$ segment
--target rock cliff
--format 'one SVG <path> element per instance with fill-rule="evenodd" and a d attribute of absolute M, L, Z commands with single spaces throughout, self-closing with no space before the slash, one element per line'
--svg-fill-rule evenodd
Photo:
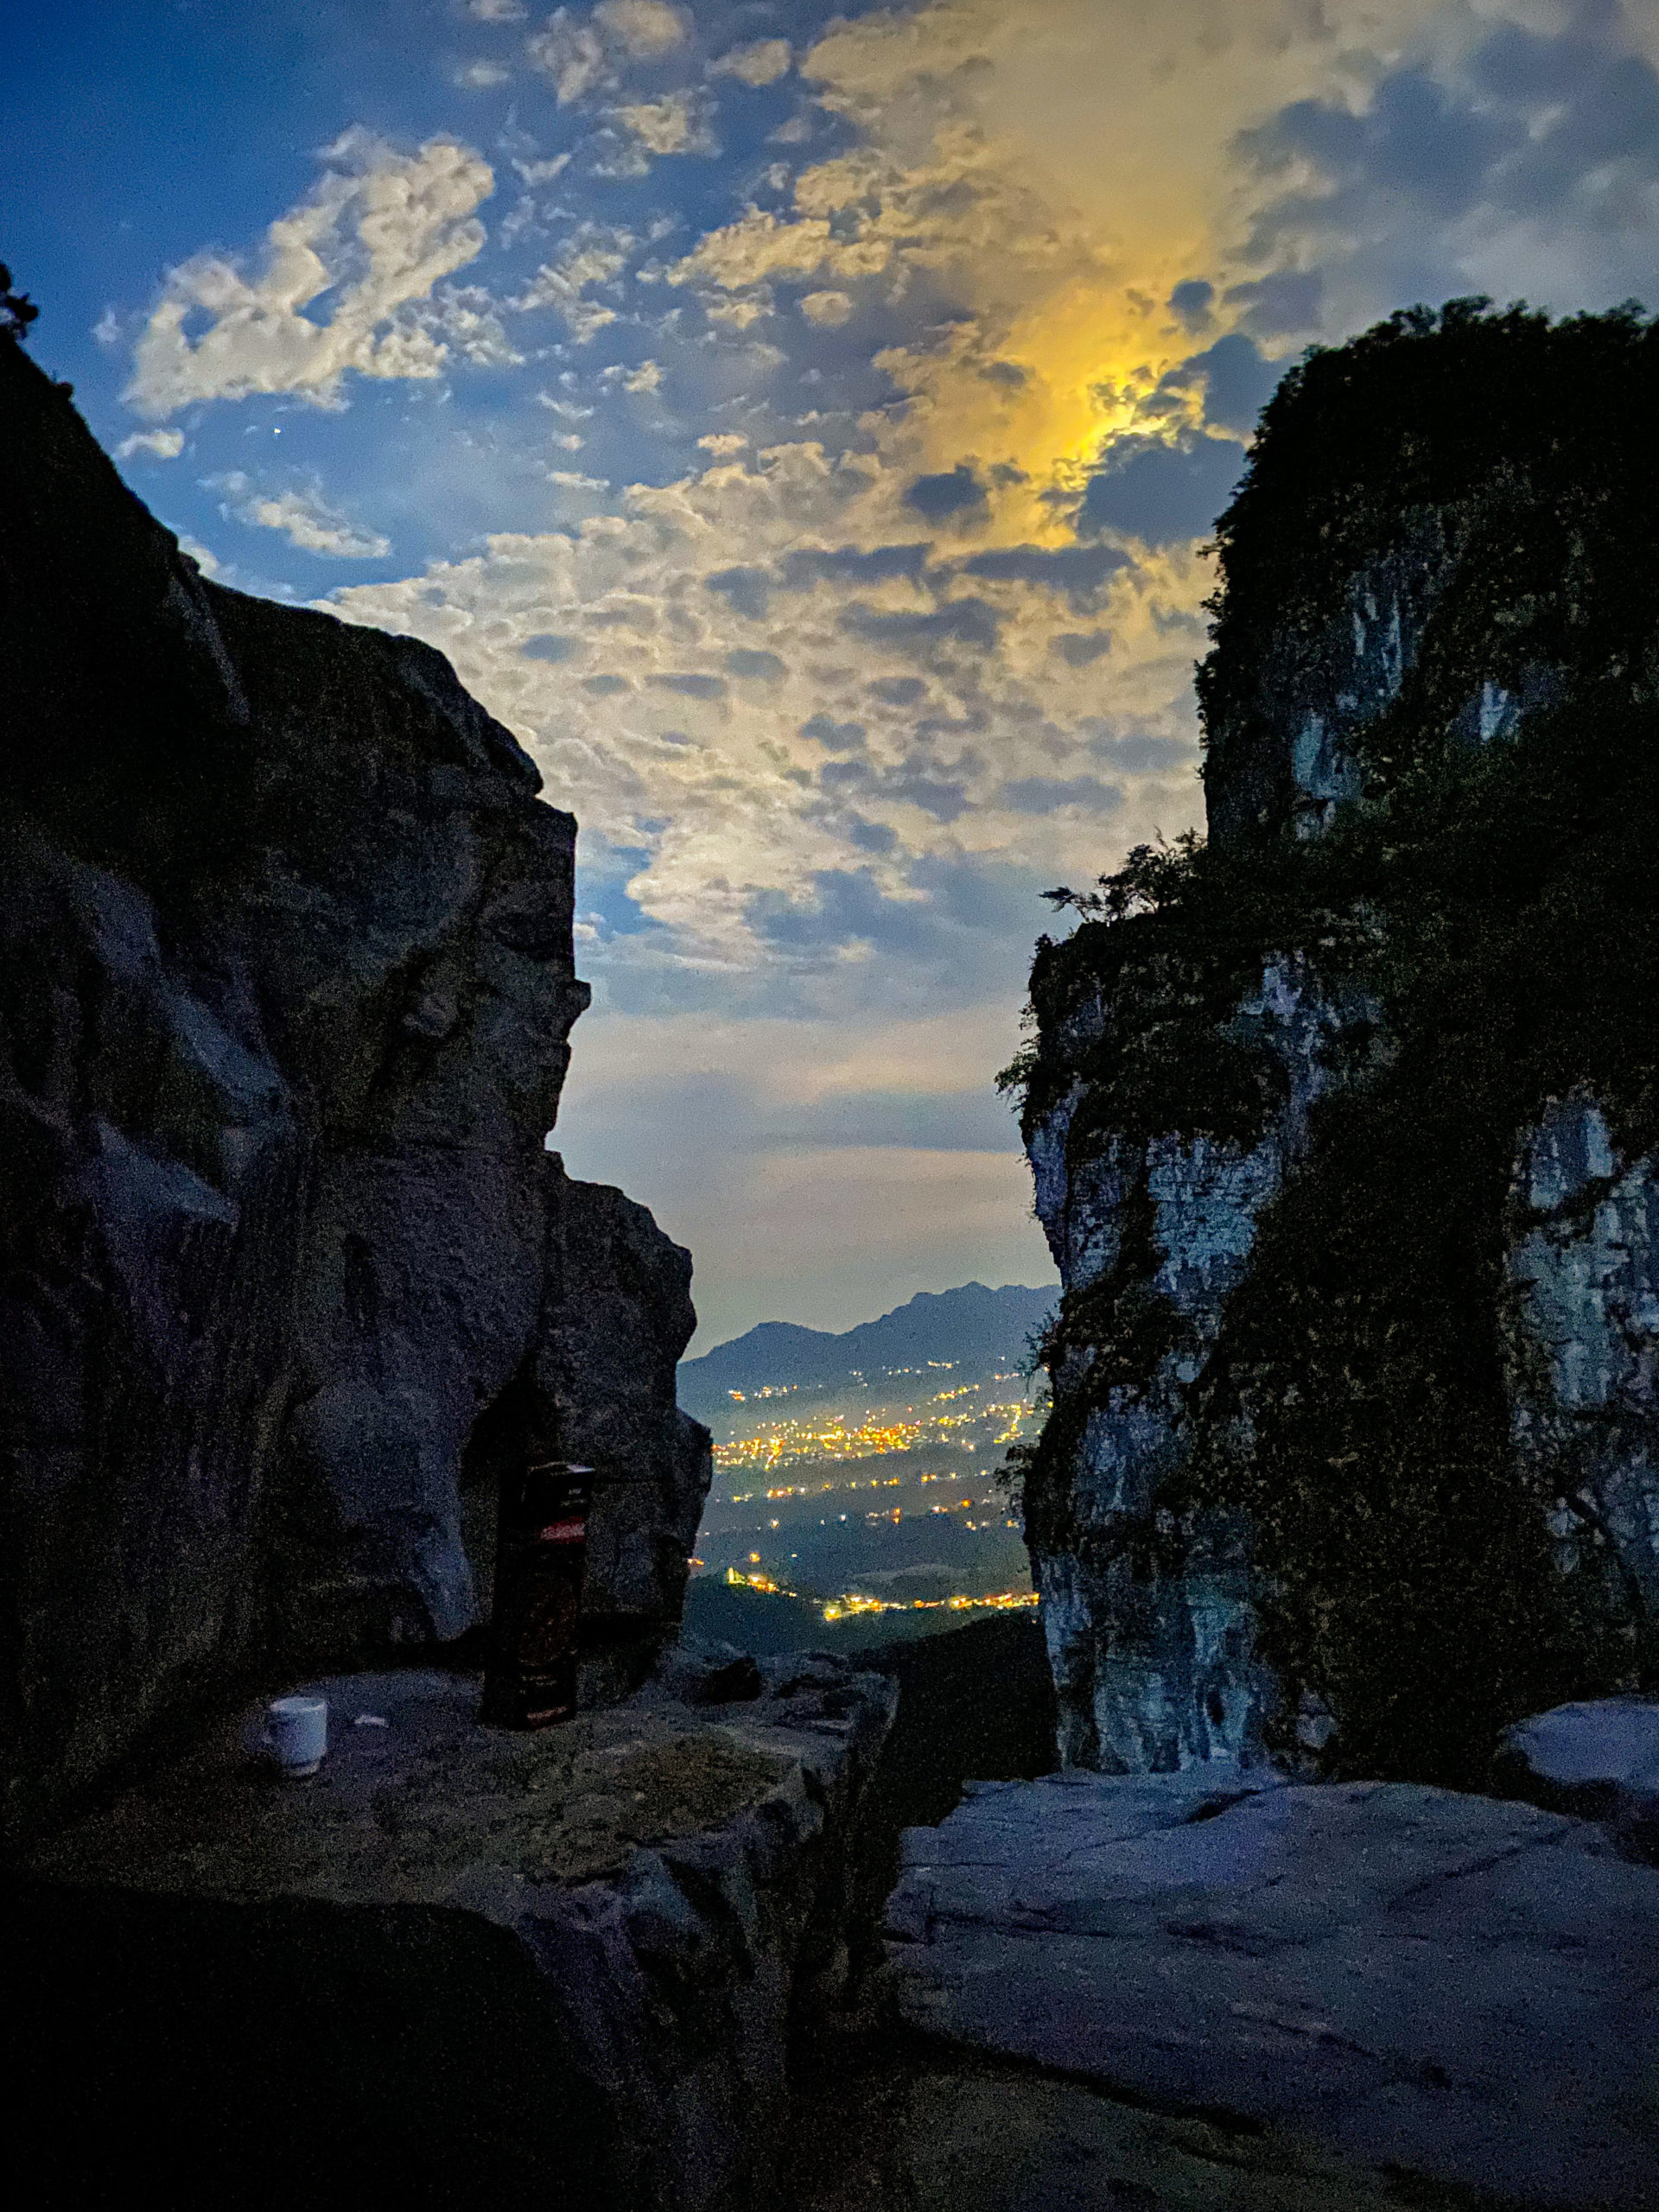
<path fill-rule="evenodd" d="M 6 690 L 0 954 L 0 1430 L 7 1507 L 4 1653 L 9 1828 L 20 1833 L 108 1769 L 142 1733 L 251 1669 L 353 1663 L 396 1645 L 444 1645 L 478 1624 L 488 1600 L 496 1479 L 528 1450 L 590 1460 L 599 1471 L 583 1604 L 588 1703 L 642 1680 L 677 1611 L 709 1472 L 707 1433 L 675 1408 L 674 1366 L 693 1329 L 689 1257 L 620 1192 L 572 1181 L 544 1147 L 587 988 L 572 970 L 573 818 L 539 802 L 534 766 L 429 647 L 215 587 L 122 485 L 67 399 L 11 340 L 0 340 L 0 645 Z"/>
<path fill-rule="evenodd" d="M 1140 853 L 1089 893 L 1058 894 L 1077 925 L 1036 955 L 1031 1042 L 1014 1066 L 1041 1217 L 1065 1287 L 1046 1348 L 1053 1410 L 1020 1471 L 1069 1764 L 1121 1773 L 1271 1750 L 1313 1770 L 1467 1782 L 1507 1722 L 1567 1695 L 1647 1685 L 1659 1666 L 1659 1033 L 1650 963 L 1659 940 L 1659 334 L 1633 309 L 1564 323 L 1466 302 L 1407 314 L 1292 371 L 1265 412 L 1241 492 L 1218 525 L 1213 649 L 1199 671 L 1210 838 Z"/>

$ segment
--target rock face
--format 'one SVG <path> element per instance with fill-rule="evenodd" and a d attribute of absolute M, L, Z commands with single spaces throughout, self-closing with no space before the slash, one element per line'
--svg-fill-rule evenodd
<path fill-rule="evenodd" d="M 896 1703 L 889 1682 L 819 1660 L 751 1681 L 747 1698 L 690 1707 L 658 1681 L 559 1728 L 525 1736 L 477 1724 L 478 1680 L 416 1668 L 307 1683 L 330 1705 L 331 1750 L 313 1780 L 283 1781 L 257 1756 L 261 1708 L 218 1726 L 101 1813 L 61 1833 L 29 1861 L 12 1978 L 29 2046 L 14 2056 L 29 2117 L 11 2142 L 21 2171 L 45 2164 L 41 2202 L 95 2202 L 142 2169 L 170 2203 L 241 2202 L 257 2171 L 262 2200 L 325 2205 L 487 2203 L 510 2212 L 758 2212 L 776 2202 L 777 2163 L 786 2120 L 785 2041 L 793 2015 L 835 1999 L 843 1981 L 861 1805 Z M 90 2099 L 103 2116 L 96 2131 L 79 2123 Z"/>
<path fill-rule="evenodd" d="M 1659 1043 L 1644 967 L 1653 934 L 1659 609 L 1651 507 L 1633 489 L 1651 456 L 1659 339 L 1630 315 L 1560 325 L 1464 306 L 1408 315 L 1292 372 L 1266 413 L 1243 488 L 1217 529 L 1224 588 L 1201 679 L 1210 842 L 1141 854 L 1073 904 L 1080 926 L 1039 948 L 1032 978 L 1036 1039 L 1016 1065 L 1038 1207 L 1065 1291 L 1047 1350 L 1054 1409 L 1025 1471 L 1027 1522 L 1071 1764 L 1122 1773 L 1272 1751 L 1334 1771 L 1469 1778 L 1502 1726 L 1551 1699 L 1659 1679 L 1659 1122 L 1654 1108 Z"/>
<path fill-rule="evenodd" d="M 0 970 L 0 1328 L 7 1543 L 8 1826 L 22 1828 L 105 1769 L 142 1731 L 245 1669 L 457 1638 L 487 1609 L 495 1478 L 527 1450 L 591 1459 L 599 1470 L 588 1592 L 590 1700 L 639 1680 L 677 1611 L 708 1471 L 706 1434 L 675 1411 L 673 1366 L 693 1327 L 689 1259 L 619 1193 L 572 1182 L 543 1148 L 586 993 L 570 950 L 573 818 L 538 802 L 535 767 L 429 648 L 213 586 L 124 488 L 63 396 L 12 343 L 0 342 L 0 613 L 8 690 Z"/>
<path fill-rule="evenodd" d="M 1252 1774 L 1217 1760 L 1208 1771 L 1113 1778 L 1081 1775 L 981 1786 L 940 1827 L 907 1832 L 905 1874 L 888 1906 L 889 1945 L 903 2017 L 931 2034 L 1127 2093 L 1160 2111 L 1224 2112 L 1379 2169 L 1414 2202 L 1474 2189 L 1498 2202 L 1593 2212 L 1639 2212 L 1659 2195 L 1659 2128 L 1649 2088 L 1659 2044 L 1650 1990 L 1659 1964 L 1659 1872 L 1615 1858 L 1593 1825 L 1479 1797 L 1393 1783 L 1252 1788 Z"/>

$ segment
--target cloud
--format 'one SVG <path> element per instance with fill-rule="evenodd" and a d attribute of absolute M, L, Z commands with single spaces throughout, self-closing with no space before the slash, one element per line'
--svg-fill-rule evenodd
<path fill-rule="evenodd" d="M 851 279 L 882 273 L 892 257 L 891 245 L 862 222 L 854 225 L 850 236 L 836 232 L 827 216 L 784 217 L 771 210 L 752 207 L 733 223 L 705 235 L 696 247 L 668 271 L 667 282 L 675 285 L 707 283 L 728 290 L 749 289 L 772 279 L 805 280 L 822 275 Z"/>
<path fill-rule="evenodd" d="M 1224 297 L 1226 305 L 1242 310 L 1242 327 L 1269 337 L 1310 331 L 1319 326 L 1325 279 L 1319 270 L 1285 270 L 1228 287 Z"/>
<path fill-rule="evenodd" d="M 1244 439 L 1255 431 L 1257 417 L 1284 372 L 1284 364 L 1268 359 L 1249 337 L 1235 331 L 1204 352 L 1190 356 L 1165 374 L 1160 390 L 1188 393 L 1202 389 L 1205 420 Z"/>
<path fill-rule="evenodd" d="M 756 88 L 772 84 L 787 73 L 792 61 L 789 41 L 775 37 L 733 48 L 709 66 L 709 76 L 731 76 L 744 85 Z"/>
<path fill-rule="evenodd" d="M 467 12 L 474 20 L 490 22 L 503 22 L 524 20 L 528 11 L 523 0 L 466 0 Z"/>
<path fill-rule="evenodd" d="M 172 270 L 135 350 L 133 374 L 122 396 L 139 414 L 160 419 L 199 402 L 285 391 L 324 406 L 343 405 L 342 383 L 348 372 L 372 378 L 430 378 L 442 373 L 450 351 L 446 339 L 416 311 L 441 280 L 479 255 L 486 238 L 474 211 L 493 191 L 493 172 L 479 155 L 454 139 L 435 138 L 409 156 L 357 129 L 326 149 L 330 166 L 306 200 L 270 226 L 261 273 L 251 280 L 232 261 L 203 253 Z M 332 292 L 332 312 L 325 322 L 303 313 L 312 302 Z M 186 326 L 203 315 L 207 326 L 193 336 Z"/>
<path fill-rule="evenodd" d="M 823 582 L 870 584 L 901 579 L 913 584 L 922 581 L 932 548 L 925 542 L 908 542 L 861 547 L 852 545 L 791 548 L 781 566 L 784 588 L 798 591 Z"/>
<path fill-rule="evenodd" d="M 210 578 L 219 575 L 222 565 L 216 556 L 207 547 L 187 534 L 181 534 L 178 541 L 181 552 L 195 563 L 201 574 Z"/>
<path fill-rule="evenodd" d="M 542 308 L 554 308 L 562 316 L 575 343 L 585 345 L 618 319 L 618 309 L 585 296 L 591 288 L 609 283 L 626 268 L 627 252 L 634 242 L 630 235 L 588 226 L 568 242 L 556 263 L 541 264 L 526 289 L 506 302 L 516 311 L 527 312 Z M 642 387 L 629 383 L 630 391 Z"/>
<path fill-rule="evenodd" d="M 512 72 L 499 63 L 486 59 L 477 59 L 456 67 L 453 79 L 461 89 L 478 91 L 492 89 L 511 80 Z"/>
<path fill-rule="evenodd" d="M 315 487 L 264 493 L 255 487 L 244 472 L 232 471 L 206 480 L 210 487 L 226 493 L 225 515 L 252 526 L 282 531 L 296 549 L 328 558 L 380 559 L 391 553 L 391 541 L 381 534 L 361 531 L 327 503 Z"/>
<path fill-rule="evenodd" d="M 832 751 L 848 751 L 861 748 L 865 743 L 866 729 L 862 722 L 853 721 L 837 722 L 828 715 L 818 713 L 802 724 L 800 734 Z"/>
<path fill-rule="evenodd" d="M 703 580 L 706 589 L 726 598 L 734 612 L 758 621 L 766 619 L 774 580 L 768 570 L 755 566 L 741 564 L 709 574 Z"/>
<path fill-rule="evenodd" d="M 936 1152 L 1020 1150 L 1019 1126 L 1006 1101 L 988 1086 L 982 1090 L 950 1094 L 892 1090 L 835 1093 L 775 1115 L 765 1134 L 767 1141 L 779 1147 L 812 1146 L 838 1148 L 895 1147 Z"/>
<path fill-rule="evenodd" d="M 157 459 L 175 459 L 181 453 L 184 442 L 183 432 L 175 429 L 132 433 L 120 442 L 116 448 L 117 458 L 127 459 L 143 452 Z"/>
<path fill-rule="evenodd" d="M 1129 565 L 1129 556 L 1107 546 L 1078 544 L 1057 548 L 1021 545 L 989 550 L 970 556 L 958 565 L 960 574 L 990 581 L 1026 581 L 1063 590 L 1077 601 L 1091 601 L 1115 572 Z"/>
<path fill-rule="evenodd" d="M 1029 1173 L 1017 1147 L 1017 1125 L 990 1078 L 1010 1049 L 1006 1014 L 957 1008 L 864 1021 L 831 1048 L 820 1022 L 674 1011 L 622 1020 L 597 1010 L 584 1018 L 556 1137 L 571 1173 L 626 1185 L 696 1256 L 695 1294 L 702 1325 L 694 1350 L 780 1315 L 844 1328 L 914 1294 L 973 1279 L 1049 1282 L 1052 1268 L 1030 1210 Z"/>
<path fill-rule="evenodd" d="M 854 601 L 840 614 L 840 626 L 851 634 L 870 641 L 898 646 L 929 648 L 951 642 L 980 650 L 992 650 L 999 640 L 999 618 L 996 609 L 981 598 L 965 597 L 950 600 L 923 613 L 888 613 Z"/>
<path fill-rule="evenodd" d="M 604 40 L 590 23 L 577 22 L 568 7 L 561 7 L 550 16 L 543 29 L 528 38 L 525 53 L 532 67 L 548 79 L 562 107 L 581 99 L 590 91 L 615 80 Z"/>
<path fill-rule="evenodd" d="M 437 289 L 432 300 L 412 311 L 419 328 L 444 348 L 446 355 L 456 355 L 474 367 L 500 367 L 521 365 L 524 358 L 512 343 L 494 299 L 485 287 L 443 285 Z"/>
<path fill-rule="evenodd" d="M 775 944 L 800 952 L 825 954 L 853 944 L 889 954 L 925 953 L 931 949 L 942 925 L 923 899 L 914 895 L 892 896 L 885 890 L 872 868 L 819 869 L 812 875 L 804 897 L 782 892 L 758 893 L 751 903 L 749 918 L 758 935 Z"/>
<path fill-rule="evenodd" d="M 1409 285 L 1425 289 L 1544 294 L 1558 307 L 1602 302 L 1649 281 L 1652 234 L 1659 213 L 1659 78 L 1650 10 L 1620 8 L 1614 0 L 1581 0 L 1557 15 L 1514 7 L 1464 19 L 1470 36 L 1424 41 L 1377 70 L 1364 86 L 1287 101 L 1238 136 L 1238 150 L 1259 194 L 1248 245 L 1256 258 L 1286 262 L 1342 289 L 1344 321 L 1355 296 Z M 1292 311 L 1269 295 L 1269 315 Z M 1255 306 L 1249 327 L 1270 327 Z"/>
<path fill-rule="evenodd" d="M 553 803 L 576 806 L 586 836 L 639 852 L 629 893 L 653 928 L 598 940 L 582 956 L 606 1003 L 642 1010 L 677 1001 L 747 1008 L 910 999 L 912 979 L 868 964 L 869 937 L 853 931 L 833 957 L 817 940 L 851 912 L 840 893 L 812 920 L 798 912 L 804 884 L 850 875 L 880 891 L 883 926 L 922 928 L 918 914 L 972 880 L 1025 887 L 999 898 L 997 922 L 963 920 L 938 938 L 933 982 L 990 927 L 1014 990 L 1043 914 L 1034 893 L 1059 873 L 1101 868 L 1099 804 L 1023 813 L 1002 791 L 1033 779 L 1121 785 L 1122 835 L 1182 829 L 1197 814 L 1198 790 L 1141 798 L 1141 776 L 1097 758 L 1098 674 L 1052 641 L 1079 635 L 1073 597 L 1097 600 L 1124 712 L 1192 758 L 1191 635 L 1160 626 L 1203 594 L 1186 553 L 1129 563 L 1116 547 L 1058 543 L 967 547 L 947 563 L 903 528 L 912 470 L 799 441 L 709 455 L 704 470 L 664 486 L 633 485 L 605 512 L 553 532 L 494 537 L 482 555 L 432 566 L 424 575 L 336 593 L 340 613 L 429 639 L 534 754 Z M 951 990 L 988 988 L 984 961 Z M 563 639 L 556 663 L 536 640 Z"/>
<path fill-rule="evenodd" d="M 1049 650 L 1074 669 L 1090 666 L 1109 651 L 1111 641 L 1109 633 L 1105 632 L 1058 633 L 1050 639 Z"/>
<path fill-rule="evenodd" d="M 722 150 L 713 131 L 709 102 L 695 88 L 667 92 L 657 99 L 613 108 L 609 112 L 650 152 L 661 156 L 682 155 L 716 156 Z"/>
<path fill-rule="evenodd" d="M 1207 327 L 1211 320 L 1211 309 L 1216 296 L 1215 287 L 1205 279 L 1190 278 L 1178 283 L 1170 293 L 1166 304 L 1188 330 L 1196 332 Z"/>
<path fill-rule="evenodd" d="M 600 0 L 593 11 L 593 22 L 633 59 L 658 60 L 685 42 L 688 34 L 688 19 L 684 10 L 664 3 L 666 0 Z"/>
<path fill-rule="evenodd" d="M 724 699 L 728 688 L 724 678 L 717 675 L 692 672 L 652 674 L 649 681 L 654 685 L 685 696 L 703 700 Z"/>
<path fill-rule="evenodd" d="M 581 101 L 593 92 L 613 89 L 631 61 L 658 61 L 686 42 L 689 20 L 683 10 L 664 4 L 664 0 L 601 0 L 587 20 L 580 20 L 567 5 L 550 14 L 543 29 L 526 40 L 526 53 L 531 65 L 550 81 L 561 106 Z"/>
<path fill-rule="evenodd" d="M 787 673 L 786 664 L 779 655 L 760 649 L 732 648 L 724 656 L 724 665 L 733 675 L 741 678 L 776 683 Z"/>
<path fill-rule="evenodd" d="M 1103 764 L 1122 772 L 1133 773 L 1175 769 L 1195 760 L 1193 748 L 1169 737 L 1140 733 L 1120 734 L 1108 731 L 1093 740 L 1089 749 Z"/>
<path fill-rule="evenodd" d="M 437 281 L 409 310 L 409 329 L 466 365 L 454 286 L 479 276 L 472 311 L 536 360 L 535 373 L 467 385 L 464 408 L 418 409 L 397 457 L 444 440 L 446 482 L 512 480 L 512 506 L 452 499 L 422 573 L 334 594 L 341 613 L 429 639 L 524 743 L 606 866 L 582 898 L 582 969 L 596 984 L 560 1130 L 577 1172 L 620 1173 L 699 1247 L 699 1301 L 720 1269 L 764 1300 L 801 1282 L 791 1213 L 811 1227 L 816 1300 L 846 1210 L 858 1217 L 841 1294 L 868 1311 L 870 1252 L 946 1268 L 958 1251 L 927 1212 L 934 1203 L 1027 1229 L 1017 1154 L 938 1150 L 966 1108 L 940 1106 L 1006 1059 L 1046 884 L 1090 880 L 1135 843 L 1202 818 L 1190 677 L 1214 572 L 1196 550 L 1230 492 L 1260 402 L 1309 335 L 1335 339 L 1401 300 L 1471 289 L 1604 301 L 1641 288 L 1656 225 L 1635 16 L 1558 0 L 1170 0 L 1154 8 L 1080 0 L 913 0 L 847 10 L 734 8 L 624 17 L 546 1 L 504 39 L 468 38 L 531 79 L 499 156 L 522 163 L 523 223 L 491 226 L 490 261 Z M 614 232 L 612 178 L 644 175 L 703 128 L 732 149 L 629 194 L 639 239 Z M 329 315 L 363 265 L 347 216 L 332 290 L 302 312 Z M 588 477 L 549 471 L 553 429 L 588 437 Z M 1007 1180 L 933 1179 L 983 1158 Z M 571 149 L 556 190 L 539 141 Z"/>

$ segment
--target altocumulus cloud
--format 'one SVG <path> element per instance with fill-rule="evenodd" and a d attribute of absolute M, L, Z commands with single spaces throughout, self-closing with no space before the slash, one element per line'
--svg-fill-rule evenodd
<path fill-rule="evenodd" d="M 1515 9 L 1516 20 L 1465 19 L 1463 36 L 1429 41 L 1377 73 L 1361 93 L 1294 100 L 1239 137 L 1239 153 L 1267 189 L 1249 231 L 1252 253 L 1322 269 L 1348 325 L 1361 300 L 1397 304 L 1402 283 L 1429 290 L 1529 291 L 1558 307 L 1605 304 L 1630 289 L 1650 287 L 1656 210 L 1659 206 L 1659 27 L 1650 10 L 1609 0 L 1582 0 L 1548 22 L 1548 12 Z"/>
<path fill-rule="evenodd" d="M 252 526 L 281 531 L 299 550 L 331 558 L 381 559 L 391 551 L 391 541 L 381 534 L 359 531 L 326 501 L 318 487 L 290 487 L 273 492 L 259 491 L 244 472 L 235 471 L 206 480 L 210 487 L 226 493 L 225 515 Z"/>
<path fill-rule="evenodd" d="M 478 257 L 486 238 L 474 211 L 493 189 L 493 173 L 482 158 L 454 140 L 432 140 L 413 156 L 400 155 L 366 131 L 353 130 L 326 151 L 329 168 L 306 201 L 269 227 L 263 267 L 251 278 L 226 258 L 200 254 L 174 270 L 136 347 L 133 373 L 124 397 L 143 415 L 162 418 L 193 403 L 276 392 L 295 393 L 322 406 L 339 406 L 347 372 L 373 378 L 434 378 L 441 373 L 448 354 L 443 312 L 425 307 L 437 282 Z M 302 311 L 326 293 L 334 294 L 331 316 L 321 322 Z M 185 327 L 194 313 L 207 317 L 207 327 L 193 339 Z"/>
<path fill-rule="evenodd" d="M 1122 813 L 1132 823 L 1181 826 L 1194 811 L 1187 639 L 1168 644 L 1156 628 L 1170 579 L 1115 550 L 1077 545 L 988 549 L 980 574 L 937 556 L 930 540 L 894 534 L 911 475 L 799 441 L 716 464 L 663 487 L 632 486 L 613 513 L 543 537 L 497 537 L 486 553 L 403 582 L 350 588 L 334 597 L 343 612 L 430 639 L 519 734 L 544 769 L 551 798 L 576 807 L 588 836 L 636 855 L 628 895 L 658 927 L 605 940 L 595 970 L 616 1002 L 660 1007 L 681 990 L 734 1003 L 823 1005 L 907 994 L 876 955 L 902 937 L 927 964 L 926 989 L 944 989 L 947 963 L 978 944 L 976 988 L 986 976 L 981 923 L 938 933 L 930 919 L 942 885 L 983 876 L 1005 887 L 982 906 L 1010 934 L 998 960 L 1016 977 L 1038 909 L 1016 912 L 1008 882 L 1029 902 L 1060 845 L 1085 861 L 1097 858 L 1102 798 L 1096 756 L 1100 702 L 1089 668 L 1049 649 L 1074 632 L 1077 595 L 1096 599 L 1138 662 L 1142 721 L 1167 738 L 1169 758 L 1123 784 Z M 1075 804 L 1039 822 L 1020 782 L 1080 780 L 1093 821 Z M 753 557 L 731 565 L 722 556 L 739 544 Z M 558 639 L 556 662 L 536 641 Z"/>
<path fill-rule="evenodd" d="M 931 0 L 838 17 L 827 0 L 773 16 L 631 0 L 548 7 L 471 0 L 454 135 L 337 139 L 317 181 L 245 258 L 204 251 L 170 273 L 138 341 L 130 404 L 156 425 L 183 412 L 199 469 L 246 480 L 225 498 L 295 560 L 381 541 L 323 497 L 340 410 L 372 382 L 400 435 L 381 500 L 415 574 L 334 594 L 342 614 L 429 638 L 536 755 L 553 799 L 579 813 L 591 903 L 581 955 L 638 1051 L 699 1066 L 714 1035 L 747 1082 L 821 1096 L 803 1071 L 825 1050 L 871 1056 L 839 1094 L 885 1097 L 936 1014 L 953 1033 L 918 1083 L 960 1090 L 965 1034 L 981 1080 L 1001 1057 L 1044 884 L 1109 867 L 1128 844 L 1198 817 L 1190 671 L 1213 576 L 1198 551 L 1238 476 L 1255 413 L 1289 359 L 1414 296 L 1527 292 L 1560 308 L 1603 304 L 1649 281 L 1658 185 L 1652 11 L 1534 0 L 1172 0 L 1153 10 L 1079 0 Z M 283 435 L 285 475 L 211 441 L 233 400 Z M 755 1168 L 736 1144 L 716 1217 L 728 1223 Z M 603 1018 L 588 1028 L 573 1099 L 602 1053 Z M 632 1062 L 592 1096 L 625 1102 L 644 1082 Z"/>

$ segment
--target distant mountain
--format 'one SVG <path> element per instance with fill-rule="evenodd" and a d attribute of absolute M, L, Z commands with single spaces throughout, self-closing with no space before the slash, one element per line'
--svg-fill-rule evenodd
<path fill-rule="evenodd" d="M 677 1371 L 680 1403 L 704 1421 L 731 1413 L 734 1390 L 747 1395 L 769 1386 L 836 1386 L 858 1373 L 874 1384 L 884 1372 L 950 1363 L 976 1374 L 1024 1361 L 1027 1341 L 1058 1301 L 1059 1288 L 1009 1285 L 993 1289 L 976 1282 L 941 1294 L 922 1294 L 879 1319 L 836 1334 L 785 1323 L 764 1323 L 694 1360 L 683 1363 Z"/>

